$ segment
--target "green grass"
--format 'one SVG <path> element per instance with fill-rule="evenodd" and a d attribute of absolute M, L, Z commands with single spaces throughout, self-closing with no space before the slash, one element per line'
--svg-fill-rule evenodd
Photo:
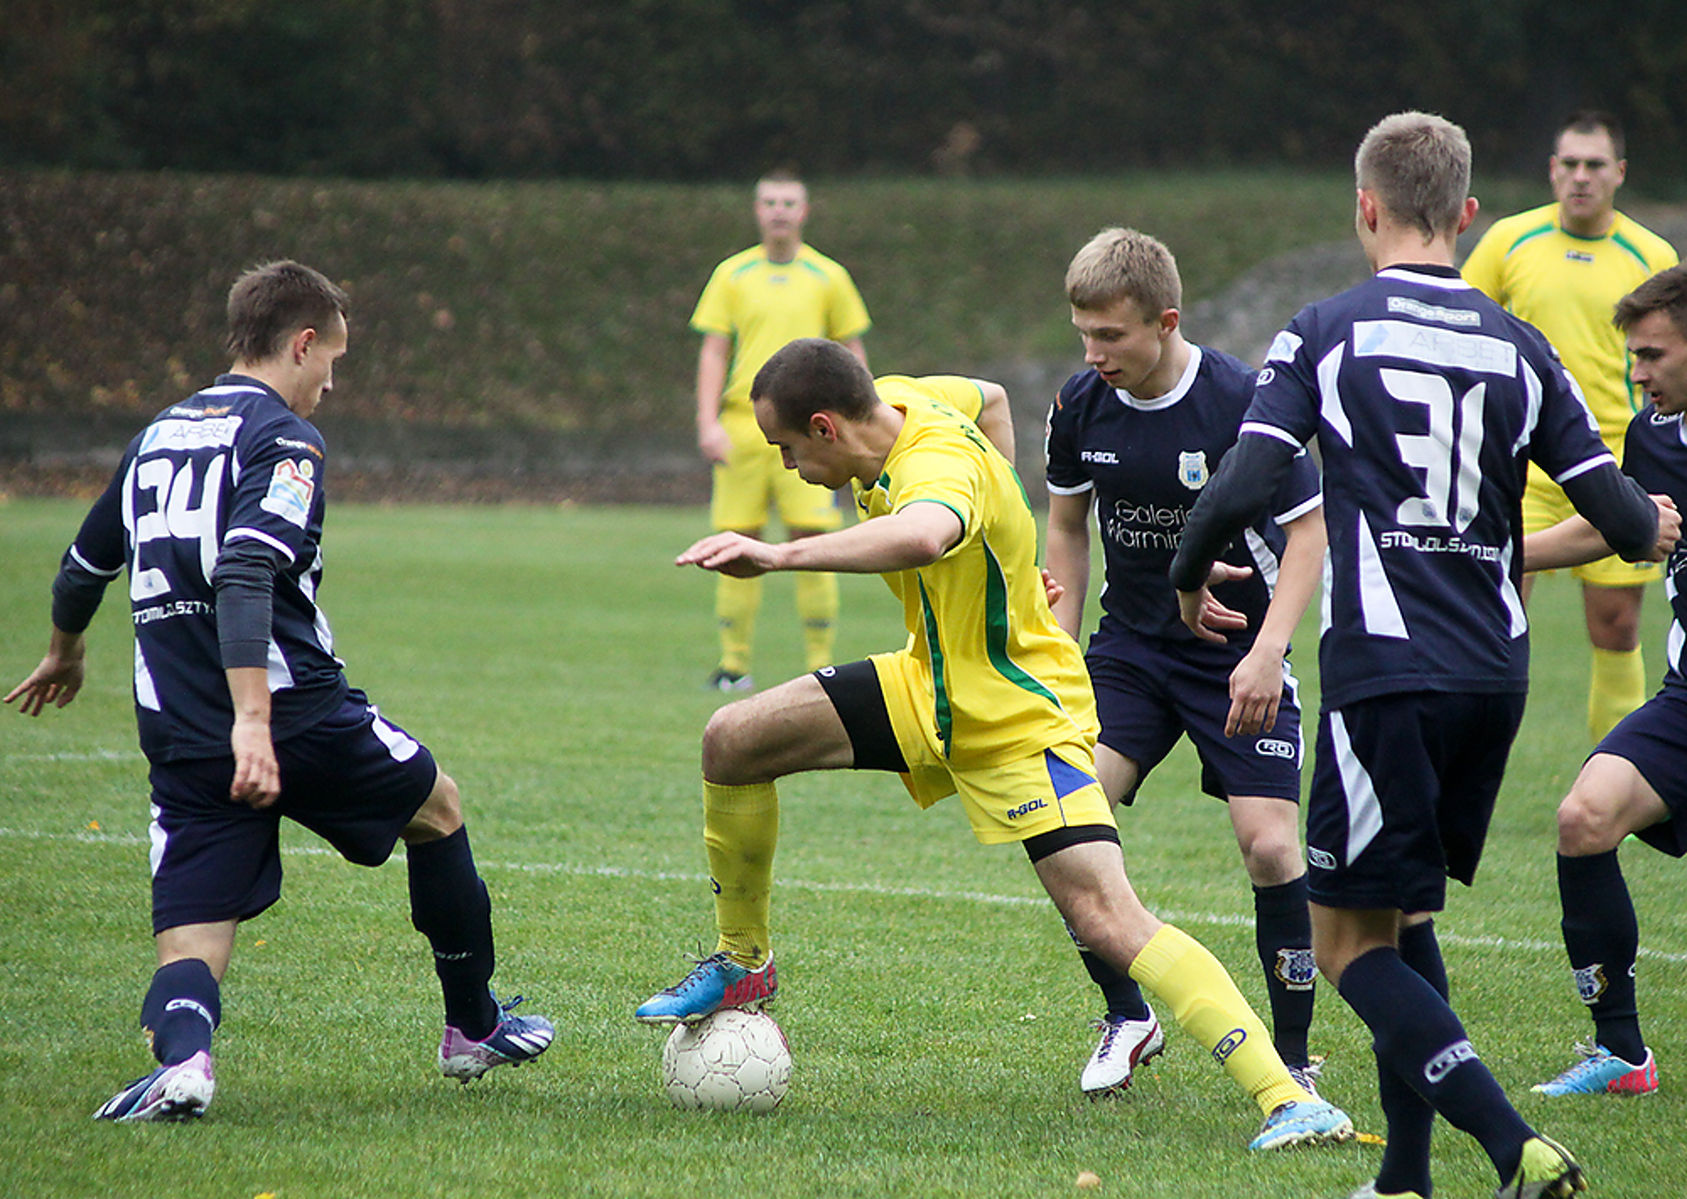
<path fill-rule="evenodd" d="M 148 972 L 145 770 L 134 744 L 122 595 L 114 592 L 93 628 L 90 685 L 73 707 L 31 721 L 0 715 L 0 1193 L 34 1196 L 313 1197 L 515 1195 L 1058 1196 L 1084 1168 L 1103 1176 L 1103 1195 L 1342 1197 L 1374 1171 L 1378 1150 L 1360 1145 L 1253 1159 L 1243 1150 L 1258 1114 L 1185 1034 L 1170 1030 L 1170 1048 L 1121 1102 L 1089 1104 L 1075 1095 L 1096 999 L 1019 850 L 976 846 L 954 804 L 918 814 L 893 778 L 842 773 L 787 780 L 774 915 L 785 991 L 777 1008 L 797 1064 L 788 1100 L 769 1118 L 677 1113 L 658 1086 L 659 1035 L 630 1020 L 631 1006 L 684 969 L 680 953 L 708 938 L 710 908 L 699 840 L 696 739 L 715 700 L 698 688 L 712 661 L 711 580 L 669 564 L 705 522 L 699 511 L 653 508 L 338 507 L 330 516 L 326 602 L 351 678 L 430 745 L 461 784 L 499 935 L 499 984 L 557 1020 L 560 1038 L 542 1063 L 461 1088 L 437 1076 L 438 997 L 422 943 L 409 926 L 403 865 L 356 869 L 289 829 L 284 901 L 241 931 L 218 1040 L 218 1097 L 207 1119 L 191 1127 L 95 1125 L 88 1113 L 148 1062 L 135 1022 Z M 1680 1196 L 1687 1132 L 1687 928 L 1679 913 L 1681 865 L 1636 845 L 1622 853 L 1642 920 L 1642 1014 L 1663 1066 L 1664 1091 L 1646 1100 L 1546 1103 L 1526 1088 L 1561 1068 L 1587 1026 L 1558 947 L 1551 813 L 1583 754 L 1584 641 L 1569 580 L 1549 579 L 1536 591 L 1536 687 L 1477 888 L 1456 891 L 1440 926 L 1459 1007 L 1482 1054 L 1527 1117 L 1573 1146 L 1611 1199 Z M 1196 792 L 1192 758 L 1180 749 L 1122 822 L 1133 878 L 1150 904 L 1209 944 L 1262 1009 L 1246 884 L 1221 810 Z M 1 684 L 23 677 L 45 644 L 48 580 L 81 512 L 69 501 L 16 501 L 0 506 Z M 1326 988 L 1313 1040 L 1330 1058 L 1326 1089 L 1368 1131 L 1381 1131 L 1367 1034 Z M 845 578 L 842 655 L 899 644 L 896 605 L 875 579 Z M 789 578 L 769 581 L 756 673 L 770 681 L 800 669 Z M 1491 1194 L 1490 1170 L 1469 1139 L 1445 1129 L 1436 1140 L 1438 1195 Z M 1662 595 L 1647 603 L 1648 669 L 1661 670 Z M 1310 635 L 1298 670 L 1315 683 Z"/>

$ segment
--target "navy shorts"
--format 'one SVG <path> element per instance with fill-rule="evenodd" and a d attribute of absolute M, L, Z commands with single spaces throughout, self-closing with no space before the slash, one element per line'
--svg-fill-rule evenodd
<path fill-rule="evenodd" d="M 1524 712 L 1524 695 L 1420 691 L 1382 695 L 1321 714 L 1306 828 L 1310 899 L 1322 905 L 1339 908 L 1438 911 L 1444 908 L 1447 876 L 1469 885 L 1477 868 L 1510 748 Z"/>
<path fill-rule="evenodd" d="M 1086 660 L 1096 696 L 1100 727 L 1099 742 L 1137 764 L 1140 784 L 1186 732 L 1196 749 L 1201 763 L 1201 787 L 1209 796 L 1271 796 L 1299 803 L 1302 746 L 1296 681 L 1285 665 L 1284 688 L 1275 726 L 1266 734 L 1226 738 L 1224 730 L 1230 706 L 1229 677 L 1241 657 L 1236 648 L 1199 641 L 1175 642 L 1118 630 L 1109 635 L 1102 650 L 1093 639 Z M 1121 802 L 1134 802 L 1134 792 Z"/>
<path fill-rule="evenodd" d="M 379 715 L 363 694 L 355 690 L 318 724 L 275 745 L 281 780 L 281 798 L 269 808 L 257 810 L 228 798 L 234 770 L 233 757 L 159 762 L 151 767 L 152 800 L 151 853 L 154 934 L 179 925 L 249 919 L 279 899 L 282 871 L 277 837 L 283 816 L 315 832 L 352 863 L 373 866 L 383 863 L 435 784 L 438 769 L 428 749 Z"/>
<path fill-rule="evenodd" d="M 1670 813 L 1669 818 L 1635 833 L 1638 838 L 1662 852 L 1678 858 L 1687 855 L 1687 694 L 1672 689 L 1662 691 L 1619 723 L 1598 745 L 1593 753 L 1611 754 L 1629 761 L 1664 802 Z"/>

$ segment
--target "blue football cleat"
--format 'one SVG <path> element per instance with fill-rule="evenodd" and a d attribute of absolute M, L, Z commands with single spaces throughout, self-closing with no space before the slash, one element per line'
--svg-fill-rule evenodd
<path fill-rule="evenodd" d="M 1249 1145 L 1251 1151 L 1270 1150 L 1300 1144 L 1321 1144 L 1345 1141 L 1353 1138 L 1355 1134 L 1352 1122 L 1344 1112 L 1325 1101 L 1316 1099 L 1307 1101 L 1294 1101 L 1280 1105 L 1268 1116 L 1260 1132 Z"/>
<path fill-rule="evenodd" d="M 697 962 L 692 971 L 679 983 L 654 995 L 635 1010 L 635 1019 L 654 1024 L 694 1023 L 723 1008 L 757 1010 L 774 999 L 777 989 L 777 979 L 771 953 L 761 967 L 751 969 L 738 965 L 726 952 L 719 952 Z"/>
<path fill-rule="evenodd" d="M 1616 1056 L 1602 1046 L 1592 1042 L 1577 1042 L 1575 1048 L 1581 1059 L 1550 1081 L 1535 1085 L 1531 1091 L 1554 1097 L 1575 1094 L 1649 1094 L 1658 1091 L 1658 1081 L 1655 1057 L 1649 1048 L 1640 1064 L 1630 1063 Z"/>

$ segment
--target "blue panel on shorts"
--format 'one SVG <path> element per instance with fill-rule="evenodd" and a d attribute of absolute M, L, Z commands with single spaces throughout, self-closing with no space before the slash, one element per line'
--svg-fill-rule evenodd
<path fill-rule="evenodd" d="M 1051 782 L 1055 789 L 1055 799 L 1061 799 L 1097 782 L 1094 778 L 1061 759 L 1050 750 L 1045 750 L 1045 758 Z"/>

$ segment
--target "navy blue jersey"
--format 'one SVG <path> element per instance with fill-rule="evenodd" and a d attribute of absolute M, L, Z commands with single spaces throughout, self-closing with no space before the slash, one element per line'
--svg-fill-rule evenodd
<path fill-rule="evenodd" d="M 1625 435 L 1623 470 L 1649 494 L 1669 495 L 1683 511 L 1687 511 L 1687 430 L 1680 413 L 1665 417 L 1649 404 L 1633 417 Z M 1687 645 L 1687 595 L 1682 592 L 1681 573 L 1687 570 L 1687 542 L 1682 542 L 1671 554 L 1666 565 L 1665 592 L 1673 614 L 1666 645 L 1667 668 L 1663 686 L 1687 689 L 1687 672 L 1684 668 L 1684 649 Z"/>
<path fill-rule="evenodd" d="M 1345 293 L 1305 307 L 1276 338 L 1263 369 L 1241 435 L 1272 437 L 1299 446 L 1316 436 L 1322 460 L 1325 516 L 1329 545 L 1320 659 L 1323 703 L 1327 709 L 1371 696 L 1410 690 L 1524 692 L 1528 675 L 1527 625 L 1519 595 L 1522 492 L 1529 458 L 1558 483 L 1613 463 L 1579 391 L 1543 335 L 1461 281 L 1451 267 L 1393 267 Z"/>
<path fill-rule="evenodd" d="M 1102 616 L 1091 649 L 1100 652 L 1119 625 L 1146 635 L 1182 641 L 1196 640 L 1180 618 L 1178 599 L 1166 575 L 1190 511 L 1214 469 L 1233 444 L 1254 390 L 1254 371 L 1244 363 L 1222 352 L 1191 345 L 1191 359 L 1177 385 L 1166 395 L 1145 401 L 1112 387 L 1092 369 L 1072 376 L 1061 388 L 1049 412 L 1045 443 L 1048 488 L 1053 494 L 1072 495 L 1094 490 L 1096 519 L 1104 552 L 1104 583 L 1100 597 Z M 1276 521 L 1264 516 L 1225 550 L 1223 561 L 1253 568 L 1250 578 L 1215 588 L 1216 598 L 1250 618 L 1247 632 L 1229 637 L 1238 659 L 1248 651 L 1270 599 L 1286 537 Z M 1320 481 L 1309 455 L 1302 454 L 1277 493 L 1272 514 L 1285 523 L 1317 507 Z"/>
<path fill-rule="evenodd" d="M 347 689 L 326 619 L 314 600 L 322 573 L 324 441 L 316 429 L 289 409 L 277 393 L 253 378 L 224 374 L 212 386 L 159 414 L 129 445 L 110 486 L 89 512 L 67 556 L 66 567 L 111 580 L 128 568 L 135 639 L 134 693 L 142 748 L 152 761 L 228 755 L 233 712 L 220 650 L 212 575 L 223 545 L 242 539 L 257 543 L 276 570 L 268 661 L 272 739 L 279 740 L 312 724 L 339 704 Z"/>

